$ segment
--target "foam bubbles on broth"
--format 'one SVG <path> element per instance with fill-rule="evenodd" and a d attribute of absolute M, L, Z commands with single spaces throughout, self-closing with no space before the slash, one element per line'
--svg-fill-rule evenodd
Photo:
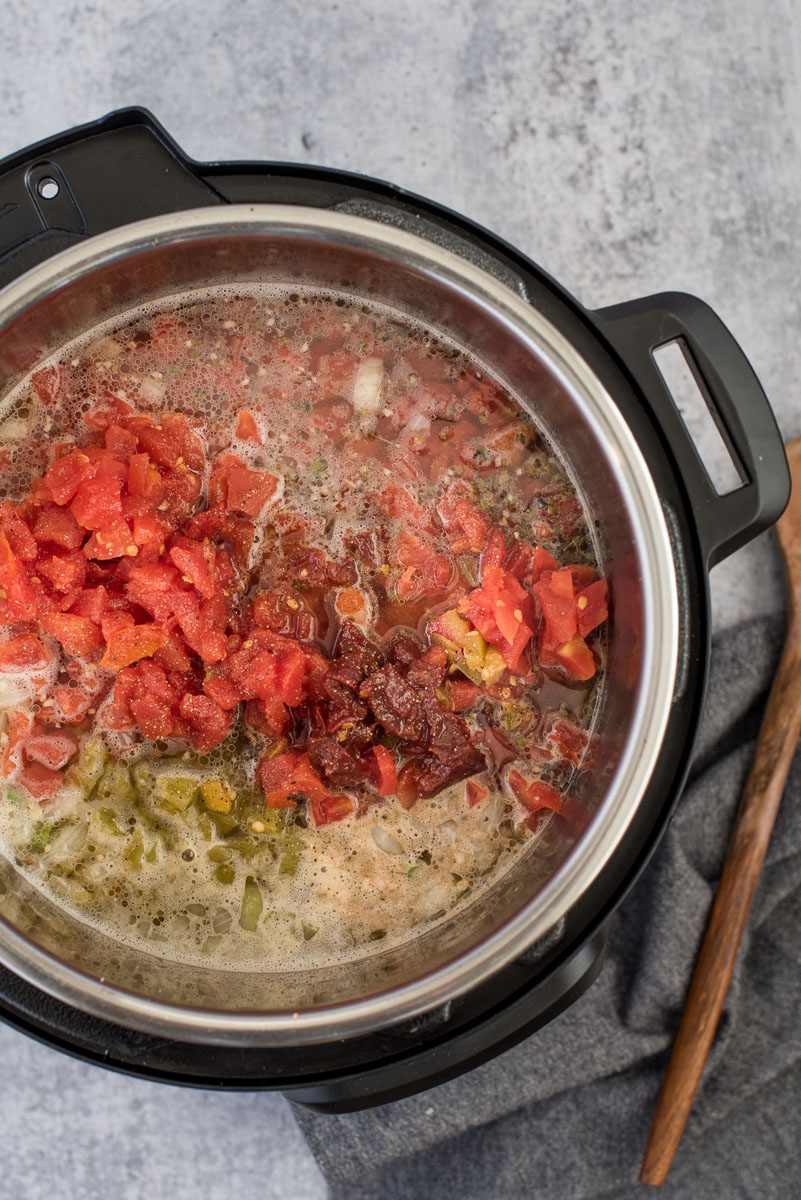
<path fill-rule="evenodd" d="M 197 812 L 186 819 L 162 811 L 141 813 L 134 803 L 107 819 L 73 787 L 48 806 L 0 803 L 0 838 L 19 869 L 61 905 L 125 942 L 188 961 L 256 970 L 329 964 L 395 945 L 479 895 L 547 833 L 551 817 L 544 817 L 534 835 L 521 831 L 508 796 L 499 790 L 475 808 L 466 806 L 461 782 L 407 811 L 391 801 L 336 824 L 296 834 L 305 844 L 294 875 L 282 872 L 282 839 L 262 830 L 255 778 L 259 740 L 240 734 L 206 756 L 186 755 L 186 770 L 199 780 L 231 776 L 255 794 L 245 830 L 254 846 L 225 856 L 225 842 Z M 416 376 L 403 361 L 403 346 L 444 361 L 454 380 L 466 369 L 482 373 L 457 347 L 388 308 L 318 291 L 240 285 L 188 293 L 149 305 L 100 325 L 38 366 L 69 363 L 73 386 L 65 402 L 48 409 L 24 379 L 1 406 L 0 437 L 14 448 L 1 476 L 3 495 L 19 500 L 47 467 L 52 441 L 81 442 L 82 419 L 104 387 L 142 412 L 183 411 L 204 440 L 210 457 L 223 449 L 280 478 L 279 490 L 257 533 L 252 560 L 258 561 L 265 527 L 282 502 L 326 533 L 326 552 L 335 558 L 348 555 L 344 532 L 369 534 L 374 520 L 357 496 L 398 473 L 409 441 L 419 435 L 432 415 L 423 404 L 387 447 L 385 460 L 369 462 L 359 479 L 352 479 L 345 449 L 367 426 L 354 412 L 323 415 L 321 428 L 330 436 L 343 429 L 343 454 L 329 456 L 321 469 L 310 435 L 316 371 L 335 368 L 317 344 L 330 332 L 332 307 L 339 310 L 348 352 L 364 353 L 361 331 L 366 314 L 386 341 L 400 345 L 381 383 L 381 412 L 398 411 Z M 154 763 L 156 773 L 175 770 L 185 744 L 134 742 L 129 733 L 103 733 L 111 752 L 136 763 L 154 752 L 170 761 Z M 256 878 L 264 902 L 256 933 L 240 928 L 240 905 L 247 878 Z M 248 355 L 248 330 L 254 326 L 272 332 L 275 354 L 258 363 Z M 254 416 L 263 445 L 235 437 L 236 415 L 245 408 Z M 44 853 L 29 849 L 39 822 L 55 826 Z M 331 496 L 348 495 L 347 520 L 330 521 Z M 122 854 L 141 834 L 142 853 L 135 871 Z M 593 708 L 584 692 L 578 698 L 585 723 Z M 83 864 L 78 885 L 68 870 L 77 860 Z M 378 601 L 368 582 L 360 581 L 374 609 Z M 381 850 L 380 842 L 401 845 L 400 853 Z M 159 337 L 159 353 L 154 352 L 150 332 Z M 510 397 L 508 414 L 521 415 Z"/>

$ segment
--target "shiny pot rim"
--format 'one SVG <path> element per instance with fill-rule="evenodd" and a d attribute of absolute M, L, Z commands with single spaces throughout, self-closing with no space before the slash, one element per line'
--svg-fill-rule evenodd
<path fill-rule="evenodd" d="M 405 984 L 362 999 L 293 1012 L 223 1012 L 177 1005 L 144 997 L 98 980 L 56 958 L 2 921 L 0 925 L 0 962 L 36 987 L 95 1016 L 146 1031 L 197 1042 L 241 1044 L 313 1042 L 358 1035 L 408 1019 L 456 997 L 507 965 L 552 929 L 601 873 L 621 842 L 644 793 L 658 757 L 673 698 L 679 638 L 678 594 L 670 539 L 657 489 L 633 434 L 602 382 L 563 334 L 515 290 L 476 264 L 444 247 L 400 229 L 346 213 L 292 205 L 250 204 L 177 212 L 123 226 L 59 253 L 10 283 L 0 295 L 0 329 L 62 287 L 88 277 L 102 266 L 179 242 L 241 237 L 274 238 L 289 237 L 370 250 L 388 261 L 419 272 L 452 293 L 462 294 L 505 326 L 547 366 L 578 407 L 597 440 L 606 445 L 616 483 L 627 500 L 626 509 L 642 565 L 643 638 L 640 682 L 630 728 L 610 785 L 586 835 L 544 887 L 509 920 L 454 960 Z"/>

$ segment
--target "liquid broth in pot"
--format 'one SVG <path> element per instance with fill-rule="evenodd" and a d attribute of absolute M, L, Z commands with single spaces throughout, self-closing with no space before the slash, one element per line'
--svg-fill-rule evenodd
<path fill-rule="evenodd" d="M 585 511 L 570 477 L 542 434 L 501 385 L 455 345 L 391 312 L 346 296 L 265 288 L 191 294 L 139 312 L 74 344 L 27 379 L 8 400 L 0 430 L 0 712 L 2 716 L 0 834 L 6 855 L 44 892 L 112 935 L 179 959 L 259 968 L 321 965 L 401 941 L 487 887 L 535 841 L 572 821 L 570 778 L 592 765 L 591 719 L 603 678 L 606 593 Z"/>

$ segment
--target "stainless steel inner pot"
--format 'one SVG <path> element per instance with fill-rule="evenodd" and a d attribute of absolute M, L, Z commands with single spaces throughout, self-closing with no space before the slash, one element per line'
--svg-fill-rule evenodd
<path fill-rule="evenodd" d="M 575 794 L 588 813 L 588 825 L 562 853 L 545 859 L 532 847 L 491 889 L 430 928 L 423 926 L 404 944 L 350 962 L 307 971 L 248 972 L 186 965 L 121 944 L 58 908 L 21 878 L 12 863 L 0 858 L 0 961 L 38 988 L 82 1010 L 131 1028 L 183 1041 L 255 1046 L 320 1042 L 370 1032 L 439 1005 L 485 979 L 545 937 L 558 937 L 560 921 L 608 862 L 636 812 L 654 767 L 668 718 L 678 654 L 678 601 L 672 554 L 660 500 L 643 456 L 610 395 L 567 339 L 514 287 L 452 251 L 386 224 L 336 211 L 277 205 L 236 205 L 171 214 L 125 226 L 69 249 L 22 276 L 0 293 L 0 391 L 4 396 L 35 364 L 81 332 L 149 301 L 216 284 L 270 282 L 333 288 L 387 304 L 434 327 L 477 356 L 518 397 L 562 453 L 597 524 L 612 599 L 606 683 L 595 726 L 595 763 L 579 780 Z"/>

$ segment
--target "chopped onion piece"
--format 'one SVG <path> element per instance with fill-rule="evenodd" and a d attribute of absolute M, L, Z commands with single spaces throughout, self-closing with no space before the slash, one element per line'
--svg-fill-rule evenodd
<path fill-rule="evenodd" d="M 503 819 L 505 814 L 505 805 L 501 794 L 495 793 L 491 797 L 486 803 L 482 812 L 480 809 L 481 817 L 489 823 L 492 827 L 499 825 Z"/>
<path fill-rule="evenodd" d="M 352 401 L 354 409 L 357 415 L 374 416 L 380 407 L 380 395 L 384 372 L 383 359 L 376 357 L 364 358 L 360 363 L 354 380 Z"/>
<path fill-rule="evenodd" d="M 410 417 L 405 426 L 405 431 L 410 434 L 422 432 L 428 433 L 430 429 L 430 418 L 424 413 L 417 411 Z"/>
<path fill-rule="evenodd" d="M 438 825 L 438 831 L 442 833 L 448 841 L 453 842 L 457 841 L 457 829 L 456 822 L 452 820 L 447 820 Z"/>
<path fill-rule="evenodd" d="M 374 826 L 371 831 L 372 837 L 377 846 L 383 851 L 389 854 L 399 855 L 404 853 L 404 849 L 401 843 L 381 826 Z"/>
<path fill-rule="evenodd" d="M 17 441 L 26 437 L 30 430 L 30 421 L 20 418 L 10 418 L 0 424 L 0 442 Z"/>
<path fill-rule="evenodd" d="M 79 854 L 88 838 L 88 829 L 86 823 L 82 822 L 77 824 L 66 824 L 56 831 L 50 839 L 48 846 L 48 857 L 52 860 L 68 860 Z"/>
<path fill-rule="evenodd" d="M 122 346 L 114 337 L 108 336 L 104 336 L 91 343 L 86 349 L 86 356 L 93 362 L 112 360 L 118 358 L 122 352 Z"/>
<path fill-rule="evenodd" d="M 32 689 L 17 676 L 5 676 L 0 673 L 0 711 L 16 708 L 20 705 L 30 700 L 32 696 Z"/>

